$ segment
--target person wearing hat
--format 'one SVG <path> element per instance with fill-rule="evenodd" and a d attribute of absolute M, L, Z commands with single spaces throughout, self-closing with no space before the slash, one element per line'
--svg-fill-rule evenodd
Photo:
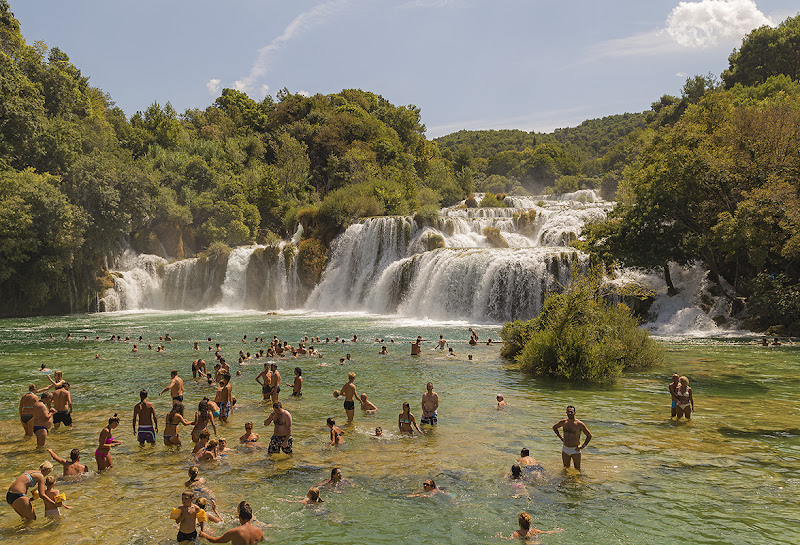
<path fill-rule="evenodd" d="M 8 489 L 6 498 L 7 502 L 20 516 L 29 521 L 35 520 L 36 516 L 31 501 L 37 497 L 37 492 L 39 497 L 45 495 L 45 478 L 52 472 L 53 466 L 51 462 L 45 461 L 40 466 L 38 471 L 27 471 L 18 476 Z M 31 498 L 27 497 L 27 492 L 29 488 L 34 488 L 34 493 Z"/>

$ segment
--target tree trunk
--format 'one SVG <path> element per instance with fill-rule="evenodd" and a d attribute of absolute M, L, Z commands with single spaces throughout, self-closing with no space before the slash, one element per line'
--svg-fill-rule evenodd
<path fill-rule="evenodd" d="M 671 277 L 669 269 L 669 264 L 665 263 L 663 266 L 664 276 L 665 281 L 667 285 L 667 293 L 669 297 L 676 295 L 678 292 L 674 286 Z"/>

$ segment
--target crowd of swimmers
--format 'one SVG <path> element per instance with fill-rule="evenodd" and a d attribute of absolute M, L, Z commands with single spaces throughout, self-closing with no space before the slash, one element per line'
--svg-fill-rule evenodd
<path fill-rule="evenodd" d="M 191 421 L 184 414 L 184 383 L 177 370 L 171 370 L 169 383 L 158 393 L 172 396 L 172 408 L 163 419 L 163 444 L 169 447 L 182 445 L 179 426 L 191 427 L 192 455 L 195 462 L 216 460 L 230 451 L 224 437 L 211 438 L 209 426 L 217 437 L 217 421 L 226 423 L 236 403 L 231 384 L 232 373 L 219 346 L 208 337 L 209 351 L 214 350 L 215 365 L 211 371 L 200 357 L 192 362 L 192 376 L 217 387 L 214 399 L 203 396 Z M 172 517 L 178 527 L 178 541 L 191 541 L 201 536 L 211 542 L 255 543 L 263 538 L 263 531 L 252 524 L 254 519 L 250 505 L 243 501 L 236 507 L 240 525 L 217 538 L 204 531 L 206 522 L 220 522 L 222 518 L 203 478 L 199 477 L 197 467 L 192 465 L 180 505 L 172 510 Z M 58 370 L 47 376 L 50 385 L 40 389 L 32 383 L 19 404 L 20 419 L 26 436 L 36 436 L 37 447 L 44 448 L 49 429 L 72 425 L 72 401 L 69 384 Z M 34 500 L 41 498 L 46 517 L 60 516 L 59 508 L 72 509 L 66 503 L 66 496 L 54 487 L 53 464 L 47 460 L 35 470 L 22 473 L 8 489 L 7 502 L 25 520 L 35 520 Z M 267 361 L 255 380 L 261 386 L 263 399 L 271 404 L 272 411 L 264 421 L 264 426 L 274 426 L 267 448 L 268 454 L 293 454 L 292 415 L 279 401 L 282 379 L 277 364 Z M 581 454 L 592 439 L 592 434 L 584 423 L 576 418 L 576 408 L 571 405 L 566 408 L 566 416 L 552 427 L 561 442 L 563 467 L 581 469 Z M 420 401 L 421 418 L 418 424 L 409 402 L 403 402 L 397 425 L 400 433 L 423 434 L 421 426 L 438 426 L 439 396 L 429 381 Z M 158 417 L 145 389 L 133 409 L 132 428 L 140 446 L 156 444 L 159 431 Z M 239 362 L 255 359 L 304 355 L 312 357 L 320 354 L 308 341 L 320 343 L 320 338 L 307 337 L 295 347 L 274 336 L 265 350 L 258 350 L 255 356 L 239 351 Z M 334 392 L 334 397 L 344 397 L 343 407 L 349 424 L 354 420 L 356 400 L 367 415 L 379 410 L 364 393 L 359 394 L 355 383 L 356 373 L 350 372 L 346 383 Z M 673 402 L 671 417 L 690 419 L 695 406 L 687 377 L 674 374 L 668 388 Z M 110 450 L 122 442 L 112 436 L 121 422 L 116 412 L 99 433 L 95 457 L 98 472 L 114 466 Z M 507 476 L 514 487 L 527 496 L 524 480 L 542 476 L 545 469 L 524 448 Z M 353 484 L 342 477 L 341 469 L 333 468 L 330 479 L 308 490 L 306 497 L 294 501 L 308 505 L 323 503 L 319 489 Z M 90 471 L 80 460 L 80 449 L 72 449 L 68 460 L 47 449 L 54 462 L 62 465 L 64 477 L 76 477 Z M 519 528 L 510 538 L 527 538 L 540 533 L 553 533 L 561 529 L 544 532 L 531 527 L 531 515 L 523 512 L 518 515 Z M 344 444 L 344 432 L 333 418 L 327 418 L 331 447 Z M 252 422 L 247 422 L 239 443 L 254 447 L 260 440 Z M 430 478 L 409 497 L 432 496 L 443 492 Z M 295 367 L 291 396 L 302 398 L 303 377 L 301 367 Z M 435 343 L 435 349 L 454 351 L 441 335 Z M 411 355 L 420 355 L 420 346 L 424 339 L 420 336 L 411 345 Z M 503 410 L 508 404 L 503 394 L 496 394 L 497 410 Z M 470 328 L 469 345 L 478 344 L 478 334 Z M 375 436 L 383 436 L 383 428 L 376 427 Z M 170 342 L 172 337 L 165 335 L 159 341 Z M 384 344 L 379 354 L 388 353 Z M 349 353 L 341 362 L 352 360 Z M 198 342 L 194 342 L 194 350 L 200 350 Z M 264 338 L 256 338 L 254 342 L 263 343 Z M 350 342 L 359 342 L 355 334 Z M 376 338 L 375 343 L 384 343 L 383 339 Z M 336 337 L 334 343 L 346 342 Z M 110 340 L 122 340 L 118 335 Z"/>

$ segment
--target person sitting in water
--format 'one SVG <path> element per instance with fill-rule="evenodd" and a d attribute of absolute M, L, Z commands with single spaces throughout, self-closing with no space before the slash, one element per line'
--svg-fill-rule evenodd
<path fill-rule="evenodd" d="M 207 540 L 212 543 L 226 543 L 231 542 L 235 545 L 253 545 L 263 540 L 264 536 L 262 531 L 251 523 L 253 517 L 252 508 L 248 502 L 243 501 L 238 504 L 238 514 L 240 526 L 227 531 L 219 537 L 215 537 L 201 530 L 199 536 Z"/>
<path fill-rule="evenodd" d="M 80 463 L 80 453 L 79 449 L 75 448 L 70 451 L 70 461 L 59 457 L 52 449 L 48 449 L 48 452 L 55 461 L 63 466 L 63 476 L 74 476 L 89 472 L 88 466 Z"/>
<path fill-rule="evenodd" d="M 386 346 L 384 344 L 378 354 L 379 355 L 388 355 L 388 350 Z"/>
<path fill-rule="evenodd" d="M 360 402 L 361 410 L 366 412 L 364 413 L 368 415 L 373 415 L 378 409 L 372 402 L 367 400 L 367 393 L 362 393 L 360 397 Z"/>
<path fill-rule="evenodd" d="M 332 418 L 327 418 L 326 423 L 330 430 L 330 440 L 331 438 L 330 446 L 338 446 L 344 443 L 343 437 L 344 433 L 342 429 L 335 425 L 335 420 Z"/>
<path fill-rule="evenodd" d="M 249 421 L 250 422 L 245 423 L 245 432 L 240 438 L 240 443 L 252 444 L 256 443 L 259 439 L 259 434 L 252 431 L 254 426 L 253 422 Z"/>
<path fill-rule="evenodd" d="M 497 394 L 496 397 L 497 404 L 497 408 L 498 410 L 502 409 L 507 406 L 508 406 L 508 404 L 504 399 L 504 398 L 503 394 Z"/>
<path fill-rule="evenodd" d="M 217 449 L 218 447 L 218 439 L 212 439 L 208 441 L 207 445 L 195 454 L 195 461 L 199 462 L 208 461 L 214 461 L 218 459 Z"/>

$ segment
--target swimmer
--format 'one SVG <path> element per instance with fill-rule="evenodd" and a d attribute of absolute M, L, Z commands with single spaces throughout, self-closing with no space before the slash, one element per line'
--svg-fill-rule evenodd
<path fill-rule="evenodd" d="M 217 449 L 219 444 L 217 439 L 211 439 L 202 449 L 195 454 L 195 461 L 199 462 L 210 461 L 214 461 L 218 459 L 218 453 Z"/>
<path fill-rule="evenodd" d="M 414 356 L 419 356 L 421 353 L 421 338 L 418 337 L 416 341 L 411 343 L 411 355 Z"/>
<path fill-rule="evenodd" d="M 216 449 L 216 453 L 218 457 L 222 457 L 227 455 L 227 453 L 232 452 L 233 449 L 227 447 L 227 439 L 223 437 L 218 437 L 218 444 Z"/>
<path fill-rule="evenodd" d="M 443 349 L 447 346 L 449 346 L 448 342 L 443 338 L 443 334 L 439 336 L 439 340 L 437 343 L 437 348 L 439 349 Z"/>
<path fill-rule="evenodd" d="M 500 410 L 509 405 L 508 404 L 504 399 L 504 396 L 501 394 L 497 394 L 496 398 L 497 404 L 497 409 Z"/>
<path fill-rule="evenodd" d="M 303 382 L 302 371 L 300 367 L 295 367 L 294 374 L 293 391 L 291 395 L 298 398 L 302 397 L 302 388 Z"/>
<path fill-rule="evenodd" d="M 375 432 L 375 437 L 383 437 L 383 432 L 382 427 L 376 427 Z"/>
<path fill-rule="evenodd" d="M 194 497 L 192 492 L 187 490 L 181 494 L 181 506 L 174 508 L 170 516 L 178 525 L 177 542 L 192 542 L 196 540 L 198 536 L 196 528 L 199 521 L 201 534 L 207 518 L 204 510 L 192 503 Z"/>
<path fill-rule="evenodd" d="M 133 353 L 137 353 L 138 351 L 138 347 L 135 343 L 131 351 Z"/>
<path fill-rule="evenodd" d="M 63 469 L 63 476 L 74 476 L 83 474 L 88 472 L 88 467 L 85 465 L 80 463 L 80 453 L 79 449 L 75 448 L 70 451 L 70 461 L 59 457 L 52 449 L 48 449 L 48 452 L 56 463 L 62 464 Z"/>
<path fill-rule="evenodd" d="M 415 417 L 410 411 L 410 405 L 408 402 L 404 402 L 402 406 L 402 413 L 399 414 L 398 419 L 398 423 L 399 431 L 403 433 L 409 433 L 413 435 L 414 430 L 421 434 L 423 434 L 417 425 Z"/>
<path fill-rule="evenodd" d="M 321 498 L 319 489 L 316 487 L 311 487 L 308 491 L 305 497 L 301 500 L 281 499 L 284 501 L 291 503 L 300 503 L 306 505 L 314 505 L 319 504 L 325 502 Z"/>
<path fill-rule="evenodd" d="M 192 372 L 193 378 L 197 378 L 198 374 L 201 377 L 208 375 L 206 364 L 204 360 L 200 359 L 195 359 L 197 360 L 193 360 L 192 367 Z"/>
<path fill-rule="evenodd" d="M 341 437 L 345 434 L 342 429 L 335 425 L 335 419 L 328 417 L 326 423 L 330 430 L 330 440 L 331 438 L 330 446 L 338 446 L 344 443 L 344 439 Z"/>
<path fill-rule="evenodd" d="M 97 464 L 98 471 L 113 467 L 113 462 L 110 455 L 110 450 L 112 446 L 117 446 L 122 444 L 122 442 L 113 438 L 112 434 L 112 430 L 118 427 L 120 420 L 116 412 L 112 417 L 108 419 L 108 424 L 101 431 L 99 438 L 99 445 L 95 452 L 95 456 Z"/>
<path fill-rule="evenodd" d="M 422 488 L 418 490 L 411 494 L 409 494 L 405 497 L 431 497 L 437 494 L 444 493 L 441 489 L 437 487 L 434 480 L 428 479 L 423 483 Z"/>
<path fill-rule="evenodd" d="M 153 403 L 147 400 L 148 393 L 147 390 L 140 390 L 140 402 L 134 406 L 132 423 L 133 429 L 133 433 L 136 437 L 141 447 L 145 442 L 155 445 L 158 428 L 157 418 Z M 138 429 L 137 426 L 137 419 L 138 421 Z"/>
<path fill-rule="evenodd" d="M 13 508 L 15 512 L 28 521 L 36 520 L 36 515 L 31 500 L 27 495 L 28 488 L 33 488 L 38 492 L 39 496 L 43 496 L 45 492 L 45 483 L 46 477 L 53 471 L 53 465 L 48 461 L 44 461 L 39 467 L 39 471 L 26 471 L 17 477 L 7 491 L 6 501 Z"/>
<path fill-rule="evenodd" d="M 241 443 L 252 444 L 256 443 L 259 439 L 259 434 L 253 432 L 253 422 L 246 422 L 245 425 L 245 432 L 240 438 Z"/>
<path fill-rule="evenodd" d="M 468 360 L 471 361 L 473 361 L 473 355 L 471 354 L 468 355 Z"/>
<path fill-rule="evenodd" d="M 215 537 L 201 530 L 198 535 L 212 543 L 226 543 L 231 542 L 235 545 L 253 545 L 263 540 L 264 536 L 262 531 L 250 523 L 253 517 L 252 509 L 249 503 L 243 501 L 238 504 L 238 515 L 240 526 L 227 531 L 219 537 Z"/>
<path fill-rule="evenodd" d="M 342 472 L 340 468 L 334 467 L 331 471 L 329 479 L 318 484 L 317 487 L 327 487 L 335 489 L 339 488 L 341 486 L 347 485 L 351 487 L 355 486 L 352 482 L 342 477 Z"/>
<path fill-rule="evenodd" d="M 214 513 L 208 512 L 208 502 L 207 498 L 203 497 L 197 497 L 194 502 L 198 507 L 206 512 L 206 516 L 209 522 L 218 523 L 223 522 L 223 518 L 217 510 L 216 504 L 212 499 L 211 505 Z"/>
<path fill-rule="evenodd" d="M 456 356 L 454 352 L 452 347 L 449 347 L 448 350 L 448 356 L 453 357 L 455 357 Z"/>
<path fill-rule="evenodd" d="M 170 391 L 173 401 L 183 402 L 183 396 L 184 392 L 183 381 L 178 375 L 178 370 L 171 370 L 171 380 L 167 387 L 162 390 L 159 394 L 160 395 L 168 391 Z"/>
<path fill-rule="evenodd" d="M 438 425 L 438 415 L 437 411 L 439 404 L 439 397 L 437 393 L 433 391 L 433 384 L 429 381 L 426 385 L 427 392 L 422 397 L 421 406 L 423 414 L 420 424 L 423 425 Z"/>
<path fill-rule="evenodd" d="M 516 462 L 522 466 L 539 466 L 539 464 L 534 458 L 530 456 L 530 452 L 528 448 L 521 449 L 520 457 Z"/>
<path fill-rule="evenodd" d="M 684 415 L 688 421 L 691 419 L 691 414 L 694 410 L 694 406 L 692 389 L 689 385 L 688 378 L 682 375 L 679 379 L 679 386 L 676 388 L 675 395 L 677 399 L 677 410 L 676 415 L 679 420 Z"/>
<path fill-rule="evenodd" d="M 217 436 L 217 431 L 212 410 L 210 407 L 210 401 L 206 396 L 199 402 L 197 411 L 194 420 L 194 427 L 191 432 L 192 440 L 196 442 L 198 441 L 200 432 L 206 429 L 209 423 Z"/>
<path fill-rule="evenodd" d="M 373 415 L 378 409 L 372 402 L 367 400 L 367 393 L 361 393 L 360 400 L 361 410 L 366 412 L 364 413 L 368 415 Z"/>
<path fill-rule="evenodd" d="M 209 442 L 210 438 L 210 432 L 206 429 L 204 429 L 199 432 L 198 437 L 192 452 L 195 455 L 204 450 L 207 446 Z"/>
<path fill-rule="evenodd" d="M 518 516 L 519 529 L 512 534 L 509 539 L 526 539 L 535 537 L 538 534 L 551 534 L 563 532 L 563 529 L 555 528 L 550 531 L 543 531 L 531 527 L 532 522 L 532 518 L 528 513 L 522 512 Z M 497 537 L 503 537 L 501 534 Z"/>
<path fill-rule="evenodd" d="M 581 421 L 575 418 L 576 411 L 574 406 L 569 405 L 566 410 L 567 418 L 559 420 L 552 428 L 562 442 L 562 461 L 565 468 L 569 467 L 571 461 L 574 465 L 575 469 L 580 470 L 581 458 L 581 452 L 591 440 L 592 436 L 585 424 Z M 582 446 L 580 444 L 580 437 L 581 433 L 585 434 L 586 438 Z M 564 429 L 564 436 L 559 432 L 560 427 Z"/>
<path fill-rule="evenodd" d="M 522 472 L 520 465 L 516 463 L 512 465 L 510 473 L 505 475 L 509 480 L 513 488 L 517 489 L 517 493 L 513 495 L 514 498 L 525 497 L 530 498 L 530 495 L 524 483 L 525 479 Z"/>
<path fill-rule="evenodd" d="M 378 354 L 379 355 L 389 355 L 387 347 L 384 344 Z"/>

